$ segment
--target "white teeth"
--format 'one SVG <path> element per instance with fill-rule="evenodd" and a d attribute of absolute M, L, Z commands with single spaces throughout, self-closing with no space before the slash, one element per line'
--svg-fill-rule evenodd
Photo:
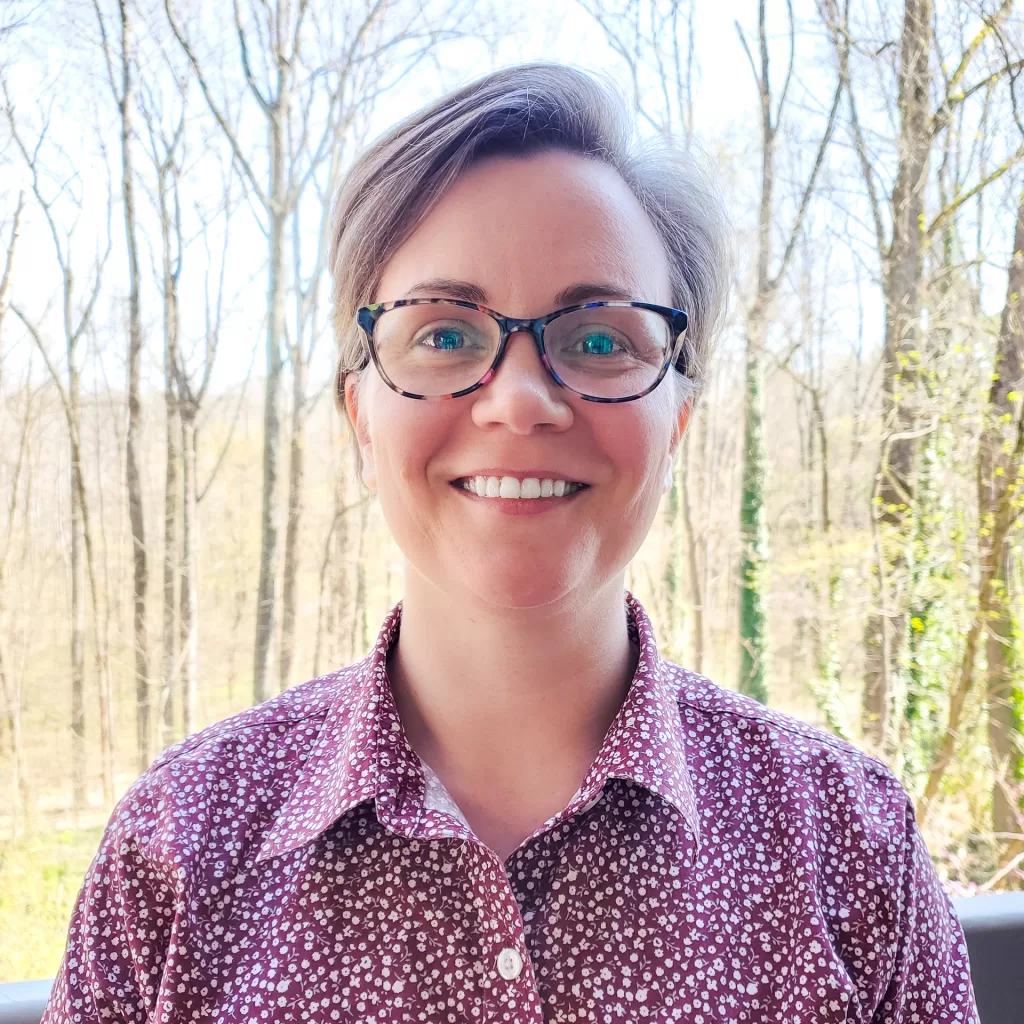
<path fill-rule="evenodd" d="M 582 488 L 582 484 L 562 480 L 544 479 L 529 477 L 522 480 L 509 476 L 498 477 L 478 475 L 462 479 L 461 484 L 462 488 L 481 497 L 498 498 L 529 499 L 567 496 Z"/>
<path fill-rule="evenodd" d="M 521 490 L 519 479 L 507 476 L 503 476 L 500 482 L 499 496 L 502 498 L 520 498 Z"/>

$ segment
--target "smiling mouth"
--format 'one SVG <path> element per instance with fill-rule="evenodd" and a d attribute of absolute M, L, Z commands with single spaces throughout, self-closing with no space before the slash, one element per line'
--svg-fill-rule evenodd
<path fill-rule="evenodd" d="M 558 498 L 567 497 L 586 488 L 590 485 L 562 479 L 527 477 L 522 479 L 510 476 L 478 476 L 459 478 L 451 482 L 452 486 L 480 497 L 506 499 L 517 499 Z"/>

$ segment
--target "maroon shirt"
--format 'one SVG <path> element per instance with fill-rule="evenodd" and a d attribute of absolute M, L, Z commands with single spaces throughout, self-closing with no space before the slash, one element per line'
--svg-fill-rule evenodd
<path fill-rule="evenodd" d="M 728 691 L 659 658 L 647 615 L 627 594 L 628 623 L 641 657 L 626 699 L 576 796 L 503 861 L 475 837 L 435 775 L 423 766 L 403 735 L 386 676 L 386 653 L 398 634 L 401 605 L 390 614 L 369 657 L 199 733 L 165 753 L 131 788 L 114 813 L 73 913 L 67 950 L 44 1021 L 399 1022 L 731 1022 L 813 1024 L 976 1021 L 964 937 L 920 838 L 905 792 L 883 765 L 836 739 Z"/>

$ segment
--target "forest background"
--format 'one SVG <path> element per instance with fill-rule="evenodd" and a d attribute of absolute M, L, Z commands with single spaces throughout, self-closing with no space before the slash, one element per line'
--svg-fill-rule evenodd
<path fill-rule="evenodd" d="M 331 197 L 354 154 L 396 120 L 443 91 L 501 64 L 555 58 L 612 78 L 636 107 L 640 128 L 701 149 L 717 167 L 737 236 L 733 301 L 708 391 L 697 408 L 656 526 L 626 582 L 651 611 L 666 656 L 840 735 L 888 761 L 910 791 L 940 874 L 954 894 L 1024 887 L 1024 563 L 1020 525 L 1024 439 L 1024 16 L 1011 0 L 744 0 L 715 6 L 690 0 L 233 0 L 5 0 L 0 18 L 0 982 L 53 975 L 73 901 L 113 803 L 160 750 L 196 729 L 364 654 L 402 586 L 401 557 L 358 479 L 333 397 L 326 255 Z"/>

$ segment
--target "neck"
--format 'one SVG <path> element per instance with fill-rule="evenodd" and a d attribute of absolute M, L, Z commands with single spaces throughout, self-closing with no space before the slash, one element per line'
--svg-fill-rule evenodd
<path fill-rule="evenodd" d="M 398 711 L 412 747 L 451 787 L 501 793 L 513 800 L 540 785 L 569 798 L 583 778 L 627 692 L 639 657 L 629 642 L 621 574 L 600 590 L 540 608 L 512 612 L 482 606 L 476 598 L 442 593 L 408 566 L 399 638 L 389 657 L 389 677 Z"/>

